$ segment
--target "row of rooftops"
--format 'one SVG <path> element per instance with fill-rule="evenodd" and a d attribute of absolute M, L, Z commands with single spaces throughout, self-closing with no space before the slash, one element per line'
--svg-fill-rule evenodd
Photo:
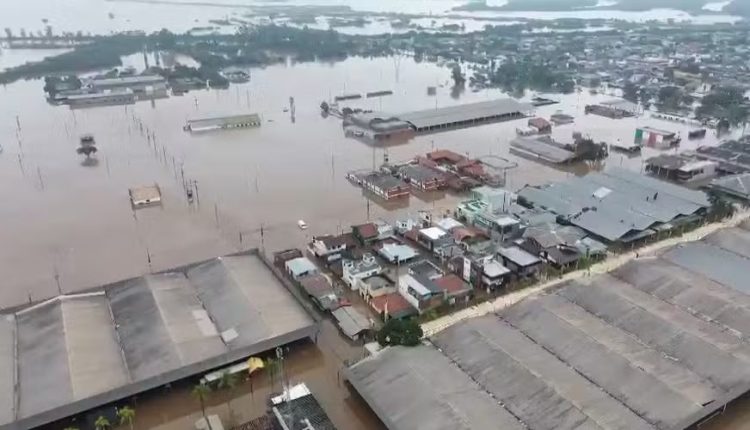
<path fill-rule="evenodd" d="M 485 316 L 462 321 L 438 333 L 417 347 L 387 347 L 344 370 L 346 378 L 390 430 L 450 429 L 468 426 L 473 429 L 524 429 L 554 430 L 587 428 L 658 429 L 692 429 L 724 410 L 729 403 L 750 391 L 750 355 L 743 339 L 749 332 L 750 298 L 746 280 L 750 273 L 750 223 L 746 221 L 737 227 L 717 231 L 699 241 L 680 244 L 655 257 L 637 259 L 609 273 L 567 282 Z"/>
<path fill-rule="evenodd" d="M 526 187 L 518 192 L 520 201 L 526 205 L 548 210 L 569 223 L 585 230 L 598 238 L 610 242 L 625 242 L 639 233 L 655 233 L 654 228 L 679 222 L 683 219 L 704 213 L 711 205 L 705 192 L 691 190 L 619 168 L 614 168 L 606 171 L 594 173 L 539 187 Z"/>

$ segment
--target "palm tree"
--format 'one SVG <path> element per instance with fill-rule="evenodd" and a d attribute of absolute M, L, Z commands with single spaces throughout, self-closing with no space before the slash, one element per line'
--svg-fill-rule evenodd
<path fill-rule="evenodd" d="M 205 402 L 211 393 L 211 389 L 207 384 L 201 383 L 195 386 L 192 391 L 192 395 L 199 400 L 203 417 L 208 426 L 209 430 L 212 430 L 210 422 L 206 416 L 205 407 Z"/>
<path fill-rule="evenodd" d="M 111 428 L 111 424 L 109 420 L 104 416 L 99 416 L 96 420 L 94 424 L 96 430 L 107 430 Z"/>
<path fill-rule="evenodd" d="M 121 425 L 127 425 L 133 430 L 133 424 L 135 417 L 135 413 L 134 409 L 128 406 L 124 406 L 124 407 L 117 409 L 117 416 L 119 419 Z"/>
<path fill-rule="evenodd" d="M 224 371 L 221 375 L 219 380 L 217 382 L 217 388 L 222 389 L 232 389 L 237 385 L 238 381 L 238 375 L 229 371 Z"/>
<path fill-rule="evenodd" d="M 269 376 L 271 380 L 271 388 L 273 393 L 275 387 L 275 382 L 276 376 L 278 376 L 280 372 L 280 360 L 272 358 L 268 358 L 265 366 L 268 371 Z"/>
<path fill-rule="evenodd" d="M 223 371 L 217 383 L 217 388 L 222 389 L 226 389 L 230 391 L 230 397 L 227 403 L 229 408 L 230 416 L 233 417 L 234 415 L 231 404 L 234 388 L 238 385 L 239 381 L 238 375 L 229 371 Z"/>

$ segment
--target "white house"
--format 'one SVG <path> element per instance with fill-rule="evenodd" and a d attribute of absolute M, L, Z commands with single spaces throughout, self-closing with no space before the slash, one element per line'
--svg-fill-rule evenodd
<path fill-rule="evenodd" d="M 359 285 L 359 280 L 380 274 L 383 270 L 382 268 L 371 254 L 365 254 L 362 260 L 356 262 L 349 260 L 343 261 L 342 268 L 342 280 L 353 290 L 357 289 Z"/>
<path fill-rule="evenodd" d="M 405 274 L 399 277 L 398 287 L 398 292 L 415 308 L 419 311 L 419 313 L 439 305 L 442 301 L 444 294 L 442 289 L 430 279 L 420 275 Z"/>
<path fill-rule="evenodd" d="M 298 280 L 303 277 L 306 276 L 317 274 L 319 273 L 317 266 L 313 262 L 308 259 L 304 257 L 301 257 L 289 260 L 285 263 L 286 272 L 287 271 L 293 279 Z"/>
<path fill-rule="evenodd" d="M 346 237 L 342 235 L 338 236 L 325 235 L 325 236 L 314 237 L 312 241 L 311 248 L 312 252 L 318 257 L 330 263 L 341 258 L 341 254 L 347 249 L 348 243 Z"/>

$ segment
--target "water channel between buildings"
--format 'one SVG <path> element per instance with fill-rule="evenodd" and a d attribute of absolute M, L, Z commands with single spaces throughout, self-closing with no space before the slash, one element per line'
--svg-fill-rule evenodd
<path fill-rule="evenodd" d="M 445 193 L 409 198 L 408 203 L 394 205 L 368 204 L 365 195 L 345 179 L 345 172 L 381 164 L 386 150 L 391 161 L 406 160 L 435 148 L 448 149 L 474 156 L 493 154 L 519 162 L 519 167 L 509 173 L 507 188 L 515 189 L 618 165 L 641 171 L 643 158 L 612 154 L 605 162 L 559 170 L 509 154 L 509 143 L 524 120 L 419 136 L 404 144 L 376 147 L 344 136 L 340 120 L 320 116 L 319 102 L 342 93 L 393 90 L 392 96 L 356 101 L 348 105 L 395 113 L 505 97 L 501 90 L 466 91 L 452 98 L 448 68 L 404 58 L 351 59 L 338 63 L 287 64 L 252 70 L 252 81 L 223 90 L 206 90 L 135 105 L 74 110 L 49 105 L 44 99 L 41 80 L 25 81 L 0 88 L 0 134 L 5 151 L 0 154 L 0 221 L 0 271 L 3 275 L 0 306 L 7 307 L 45 298 L 249 248 L 262 246 L 268 251 L 303 246 L 312 235 L 342 231 L 369 218 L 394 220 L 422 209 L 445 212 L 465 197 Z M 290 379 L 307 382 L 340 429 L 380 429 L 380 425 L 363 403 L 350 395 L 337 376 L 343 360 L 361 357 L 362 349 L 344 342 L 331 324 L 325 321 L 318 343 L 295 347 L 287 363 Z M 562 103 L 537 109 L 537 115 L 547 117 L 559 109 L 576 117 L 575 124 L 556 127 L 552 136 L 567 141 L 575 129 L 607 142 L 633 139 L 635 128 L 642 124 L 674 131 L 686 137 L 690 126 L 646 118 L 615 120 L 583 114 L 586 103 L 609 100 L 613 96 L 582 93 L 554 97 Z M 139 428 L 187 428 L 186 423 L 197 418 L 198 406 L 185 387 L 175 386 L 172 395 L 152 398 L 139 405 Z M 192 135 L 181 129 L 188 118 L 247 111 L 260 113 L 264 122 L 260 128 Z M 270 382 L 258 381 L 251 396 L 247 383 L 238 388 L 232 404 L 239 423 L 263 412 Z M 132 211 L 128 195 L 128 188 L 158 183 L 163 193 L 163 205 Z M 76 152 L 81 133 L 93 133 L 100 149 L 93 162 L 87 163 Z M 184 181 L 197 181 L 199 203 L 188 204 L 183 187 Z M 683 141 L 682 150 L 719 142 L 711 131 L 704 141 Z M 221 414 L 229 412 L 219 393 L 212 401 Z M 286 111 L 290 96 L 295 98 L 296 116 Z M 301 232 L 295 223 L 303 218 L 311 228 Z M 426 86 L 438 86 L 437 96 L 427 96 Z M 644 150 L 643 157 L 654 155 L 656 151 Z"/>

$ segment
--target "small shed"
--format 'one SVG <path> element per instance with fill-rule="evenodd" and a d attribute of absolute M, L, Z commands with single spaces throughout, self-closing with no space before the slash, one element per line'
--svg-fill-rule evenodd
<path fill-rule="evenodd" d="M 285 263 L 285 268 L 287 272 L 294 280 L 298 280 L 305 276 L 317 274 L 320 273 L 316 265 L 306 257 L 301 257 L 290 260 Z"/>
<path fill-rule="evenodd" d="M 352 306 L 344 306 L 332 311 L 332 313 L 338 326 L 344 334 L 352 340 L 356 340 L 360 339 L 362 335 L 371 330 L 372 326 L 368 318 Z"/>

